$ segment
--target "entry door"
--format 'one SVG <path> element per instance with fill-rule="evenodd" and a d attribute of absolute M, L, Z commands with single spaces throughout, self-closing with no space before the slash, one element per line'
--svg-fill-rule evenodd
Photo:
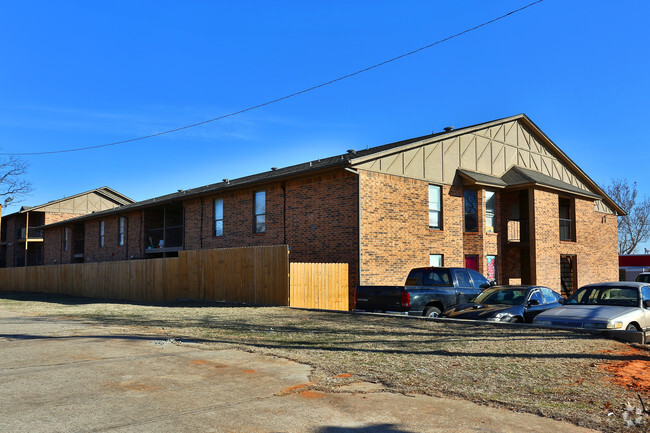
<path fill-rule="evenodd" d="M 561 284 L 561 288 L 563 296 L 568 297 L 575 292 L 577 288 L 576 269 L 576 255 L 561 255 L 560 260 Z"/>
<path fill-rule="evenodd" d="M 470 269 L 472 269 L 478 271 L 478 256 L 474 255 L 466 255 L 465 258 L 465 268 Z"/>

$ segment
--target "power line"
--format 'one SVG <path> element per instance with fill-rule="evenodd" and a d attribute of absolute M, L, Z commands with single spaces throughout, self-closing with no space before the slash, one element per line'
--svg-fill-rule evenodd
<path fill-rule="evenodd" d="M 74 152 L 95 149 L 133 142 L 147 139 L 172 133 L 206 124 L 234 116 L 298 96 L 343 80 L 360 74 L 396 61 L 463 35 L 522 11 L 544 1 L 545 0 L 537 0 L 527 5 L 509 12 L 505 14 L 427 45 L 384 61 L 357 71 L 287 95 L 282 97 L 214 118 L 196 123 L 144 136 L 105 144 L 63 150 L 36 152 L 14 153 L 0 153 L 0 155 L 10 155 L 14 156 L 31 155 L 41 155 Z"/>

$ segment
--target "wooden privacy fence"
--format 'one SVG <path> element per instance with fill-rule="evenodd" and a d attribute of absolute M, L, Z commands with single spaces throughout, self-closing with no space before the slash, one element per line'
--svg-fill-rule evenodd
<path fill-rule="evenodd" d="M 339 298 L 348 296 L 347 264 L 296 264 L 296 276 L 290 275 L 289 254 L 287 245 L 274 246 L 236 248 L 209 250 L 179 251 L 178 258 L 170 258 L 11 268 L 0 269 L 0 291 L 34 292 L 141 302 L 169 302 L 182 299 L 235 302 L 262 305 L 298 306 L 308 308 L 330 308 L 325 305 L 337 306 L 345 310 L 349 309 L 347 301 L 342 303 Z M 290 287 L 295 289 L 295 296 L 290 295 Z M 309 270 L 310 266 L 316 266 L 317 271 Z"/>

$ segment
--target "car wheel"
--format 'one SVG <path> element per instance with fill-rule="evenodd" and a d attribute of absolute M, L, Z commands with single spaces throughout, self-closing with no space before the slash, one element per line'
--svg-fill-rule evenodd
<path fill-rule="evenodd" d="M 631 323 L 627 325 L 626 330 L 627 331 L 640 331 L 639 327 L 636 325 L 632 323 Z"/>
<path fill-rule="evenodd" d="M 424 315 L 426 317 L 439 317 L 441 313 L 441 311 L 439 308 L 435 307 L 430 307 L 425 310 Z"/>

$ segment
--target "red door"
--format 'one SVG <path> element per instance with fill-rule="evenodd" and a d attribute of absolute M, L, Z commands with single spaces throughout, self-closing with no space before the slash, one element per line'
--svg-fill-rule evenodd
<path fill-rule="evenodd" d="M 465 267 L 469 269 L 472 269 L 478 271 L 478 256 L 474 255 L 469 255 L 465 256 Z"/>

